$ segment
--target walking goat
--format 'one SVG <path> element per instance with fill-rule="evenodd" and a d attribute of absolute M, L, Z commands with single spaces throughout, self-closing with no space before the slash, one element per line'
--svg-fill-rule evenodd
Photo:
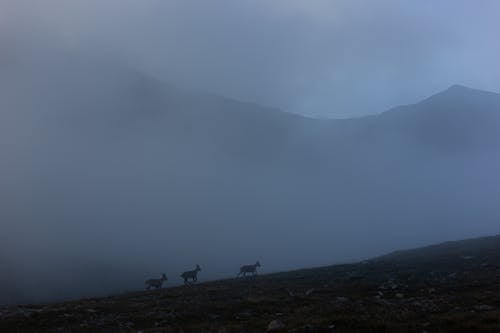
<path fill-rule="evenodd" d="M 237 276 L 238 277 L 242 276 L 246 276 L 247 273 L 252 273 L 253 275 L 257 275 L 257 267 L 261 267 L 261 266 L 258 260 L 255 264 L 251 265 L 245 265 L 240 267 L 240 271 Z"/>
<path fill-rule="evenodd" d="M 161 278 L 159 279 L 150 279 L 144 282 L 147 286 L 146 289 L 148 290 L 152 288 L 154 288 L 158 289 L 162 287 L 163 282 L 167 280 L 167 278 L 165 274 L 162 274 Z"/>
<path fill-rule="evenodd" d="M 199 265 L 198 266 L 197 264 L 195 269 L 191 271 L 187 271 L 181 274 L 180 276 L 184 279 L 184 283 L 187 284 L 188 284 L 190 278 L 192 282 L 193 283 L 197 281 L 197 275 L 200 270 L 201 272 L 201 269 Z"/>

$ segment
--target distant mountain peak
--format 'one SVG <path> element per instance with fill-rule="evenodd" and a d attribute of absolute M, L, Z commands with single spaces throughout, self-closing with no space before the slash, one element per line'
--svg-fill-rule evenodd
<path fill-rule="evenodd" d="M 481 103 L 492 98 L 497 99 L 500 95 L 494 92 L 476 89 L 465 86 L 464 85 L 454 84 L 445 90 L 431 96 L 419 103 L 425 104 L 434 103 L 442 104 L 440 103 Z"/>
<path fill-rule="evenodd" d="M 480 93 L 489 93 L 489 92 L 464 86 L 464 85 L 463 85 L 456 84 L 452 85 L 448 88 L 434 95 L 435 96 L 451 96 L 464 95 Z"/>
<path fill-rule="evenodd" d="M 488 91 L 471 88 L 463 85 L 455 84 L 446 89 L 431 96 L 415 104 L 404 105 L 393 108 L 381 114 L 382 117 L 390 116 L 394 116 L 398 117 L 410 114 L 421 115 L 418 117 L 424 117 L 424 115 L 438 114 L 450 121 L 460 114 L 467 117 L 476 118 L 479 113 L 488 114 L 491 116 L 498 117 L 498 110 L 500 110 L 500 94 L 495 92 Z M 435 118 L 424 118 L 429 120 Z"/>
<path fill-rule="evenodd" d="M 462 85 L 458 84 L 454 84 L 444 91 L 452 91 L 469 90 L 475 90 L 475 89 Z"/>

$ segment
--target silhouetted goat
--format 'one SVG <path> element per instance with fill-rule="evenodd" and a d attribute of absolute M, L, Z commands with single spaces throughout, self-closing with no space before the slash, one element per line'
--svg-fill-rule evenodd
<path fill-rule="evenodd" d="M 255 264 L 251 265 L 245 265 L 240 267 L 240 271 L 237 276 L 238 277 L 242 276 L 240 275 L 246 276 L 247 273 L 251 273 L 254 275 L 258 274 L 257 273 L 257 267 L 261 267 L 261 266 L 258 260 Z"/>
<path fill-rule="evenodd" d="M 195 269 L 191 271 L 187 271 L 181 274 L 180 276 L 184 279 L 184 283 L 187 284 L 188 284 L 188 280 L 191 279 L 193 283 L 197 281 L 197 275 L 200 270 L 201 272 L 201 269 L 199 265 L 198 266 L 197 264 Z"/>
<path fill-rule="evenodd" d="M 165 274 L 162 274 L 161 278 L 159 279 L 150 279 L 144 282 L 147 286 L 146 289 L 150 290 L 148 289 L 154 288 L 158 289 L 162 287 L 163 282 L 167 280 L 167 278 Z"/>

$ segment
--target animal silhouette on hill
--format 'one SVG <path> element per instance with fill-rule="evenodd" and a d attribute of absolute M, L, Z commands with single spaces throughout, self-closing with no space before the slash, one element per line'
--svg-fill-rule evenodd
<path fill-rule="evenodd" d="M 260 263 L 258 260 L 255 264 L 249 265 L 245 265 L 240 267 L 240 271 L 237 276 L 237 277 L 244 276 L 242 277 L 246 276 L 247 273 L 251 273 L 253 275 L 257 275 L 257 267 L 261 267 Z"/>
<path fill-rule="evenodd" d="M 191 283 L 195 283 L 197 280 L 197 275 L 200 270 L 201 272 L 201 267 L 197 264 L 195 269 L 191 271 L 187 271 L 181 274 L 180 276 L 184 279 L 184 283 L 187 284 L 189 283 L 189 279 L 191 279 Z"/>
<path fill-rule="evenodd" d="M 147 285 L 146 289 L 148 290 L 152 288 L 156 288 L 157 289 L 161 288 L 164 281 L 167 281 L 167 278 L 165 274 L 162 274 L 161 278 L 159 279 L 150 279 L 145 281 L 146 286 Z"/>

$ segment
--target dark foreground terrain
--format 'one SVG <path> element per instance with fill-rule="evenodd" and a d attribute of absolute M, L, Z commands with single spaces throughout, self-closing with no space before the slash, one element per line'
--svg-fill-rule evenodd
<path fill-rule="evenodd" d="M 415 250 L 401 251 L 364 262 L 288 272 L 249 278 L 224 280 L 183 287 L 178 287 L 148 292 L 138 292 L 105 298 L 89 299 L 53 304 L 26 305 L 0 308 L 0 332 L 263 332 L 267 331 L 286 332 L 500 332 L 500 236 L 496 236 L 441 244 Z"/>

